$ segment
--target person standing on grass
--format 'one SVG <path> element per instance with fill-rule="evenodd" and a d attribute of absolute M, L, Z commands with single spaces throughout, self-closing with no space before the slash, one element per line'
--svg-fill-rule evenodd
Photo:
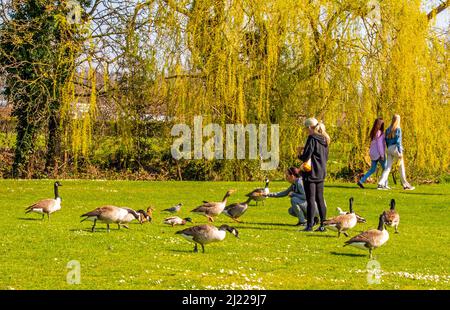
<path fill-rule="evenodd" d="M 374 122 L 373 126 L 370 132 L 370 138 L 371 142 L 369 154 L 371 159 L 371 166 L 369 170 L 357 183 L 360 188 L 364 188 L 363 183 L 365 183 L 368 178 L 376 171 L 377 165 L 379 162 L 384 171 L 385 167 L 386 169 L 385 150 L 384 120 L 381 118 L 377 118 Z M 384 185 L 387 187 L 387 184 Z"/>
<path fill-rule="evenodd" d="M 393 117 L 390 127 L 386 131 L 385 135 L 385 139 L 388 151 L 387 152 L 387 164 L 378 183 L 377 189 L 384 190 L 389 189 L 386 185 L 392 166 L 394 161 L 399 161 L 400 177 L 402 185 L 404 190 L 414 190 L 416 187 L 411 186 L 406 179 L 405 167 L 403 157 L 402 134 L 400 123 L 400 115 L 396 114 Z"/>
<path fill-rule="evenodd" d="M 323 223 L 326 219 L 326 207 L 323 196 L 324 188 L 324 180 L 326 176 L 326 166 L 328 158 L 330 139 L 329 135 L 326 133 L 325 126 L 322 122 L 318 122 L 316 118 L 307 118 L 304 124 L 309 133 L 308 138 L 304 147 L 299 147 L 299 154 L 298 158 L 305 163 L 310 162 L 311 169 L 303 169 L 302 174 L 307 203 L 307 225 L 304 231 L 312 231 L 314 225 L 313 220 L 315 212 L 313 211 L 316 203 L 320 217 L 320 226 L 316 231 L 322 232 L 326 230 Z"/>
<path fill-rule="evenodd" d="M 286 172 L 285 176 L 287 181 L 292 184 L 284 191 L 278 192 L 265 195 L 266 197 L 270 197 L 277 198 L 289 196 L 290 197 L 291 207 L 287 210 L 290 215 L 298 218 L 298 222 L 295 226 L 307 225 L 306 224 L 307 206 L 306 197 L 301 176 L 300 177 L 301 172 L 299 168 L 294 167 L 290 167 Z M 317 210 L 317 206 L 315 206 L 314 214 L 315 214 L 314 220 L 318 223 Z"/>

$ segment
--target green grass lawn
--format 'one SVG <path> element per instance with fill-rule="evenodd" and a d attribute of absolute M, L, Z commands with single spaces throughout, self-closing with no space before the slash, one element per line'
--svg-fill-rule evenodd
<path fill-rule="evenodd" d="M 335 232 L 315 233 L 302 233 L 293 225 L 298 221 L 287 213 L 289 198 L 268 199 L 264 206 L 251 206 L 242 219 L 245 223 L 235 223 L 224 215 L 219 216 L 215 224 L 227 223 L 239 229 L 240 240 L 229 234 L 223 242 L 207 245 L 205 254 L 192 252 L 193 245 L 174 233 L 182 226 L 172 228 L 161 223 L 166 216 L 161 210 L 180 202 L 184 203 L 180 216 L 191 216 L 196 224 L 206 223 L 206 218 L 188 212 L 205 200 L 214 201 L 221 200 L 226 190 L 231 188 L 238 189 L 228 202 L 244 201 L 244 195 L 262 182 L 155 182 L 63 180 L 60 194 L 63 200 L 62 209 L 43 221 L 38 214 L 24 214 L 24 208 L 40 199 L 53 197 L 53 182 L 49 180 L 31 181 L 0 180 L 0 208 L 2 215 L 0 222 L 0 289 L 450 289 L 450 184 L 420 186 L 414 191 L 407 192 L 402 190 L 378 191 L 371 184 L 364 191 L 351 184 L 339 183 L 327 184 L 325 192 L 329 216 L 336 215 L 336 207 L 348 209 L 348 198 L 353 195 L 355 211 L 367 219 L 367 223 L 358 225 L 349 235 L 377 226 L 378 216 L 384 209 L 388 209 L 390 199 L 395 197 L 401 218 L 398 235 L 391 228 L 389 242 L 373 252 L 382 269 L 381 283 L 369 285 L 367 281 L 368 252 L 350 247 L 343 247 L 346 237 L 337 238 Z M 113 224 L 110 234 L 106 232 L 104 224 L 97 224 L 98 232 L 90 233 L 91 222 L 80 223 L 80 214 L 106 204 L 111 204 L 139 209 L 152 205 L 157 209 L 154 213 L 154 222 L 141 225 L 132 223 L 129 230 L 119 229 Z M 80 261 L 81 268 L 81 284 L 71 285 L 66 283 L 67 263 L 72 260 Z M 271 191 L 286 189 L 287 182 L 272 182 Z"/>

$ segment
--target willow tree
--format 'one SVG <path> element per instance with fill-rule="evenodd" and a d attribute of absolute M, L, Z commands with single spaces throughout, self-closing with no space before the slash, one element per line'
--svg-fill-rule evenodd
<path fill-rule="evenodd" d="M 388 123 L 393 113 L 401 113 L 405 131 L 406 159 L 415 171 L 437 173 L 448 168 L 448 153 L 443 150 L 442 135 L 438 134 L 438 128 L 446 128 L 448 105 L 436 92 L 436 88 L 447 89 L 446 70 L 435 54 L 437 48 L 446 60 L 449 51 L 443 47 L 445 42 L 430 32 L 428 13 L 421 10 L 420 1 L 332 1 L 328 0 L 304 1 L 173 1 L 148 1 L 141 5 L 149 10 L 149 19 L 154 27 L 150 36 L 163 44 L 152 46 L 164 58 L 159 69 L 162 78 L 158 80 L 162 90 L 166 91 L 168 110 L 182 120 L 191 121 L 193 115 L 201 114 L 209 120 L 220 123 L 279 123 L 282 130 L 282 156 L 287 160 L 294 158 L 296 146 L 304 140 L 298 121 L 307 116 L 314 115 L 325 121 L 333 138 L 335 151 L 347 156 L 350 171 L 355 172 L 364 168 L 368 144 L 368 130 L 375 117 L 384 117 Z M 439 81 L 429 76 L 432 71 L 441 72 Z M 423 130 L 423 124 L 436 124 L 436 129 Z"/>
<path fill-rule="evenodd" d="M 417 176 L 436 175 L 448 169 L 449 155 L 444 148 L 448 143 L 448 32 L 443 36 L 432 30 L 433 17 L 449 6 L 446 0 L 430 11 L 424 11 L 419 0 L 268 0 L 152 0 L 135 2 L 122 0 L 96 0 L 87 23 L 90 28 L 84 50 L 74 49 L 71 57 L 61 57 L 70 62 L 80 60 L 76 71 L 71 69 L 56 89 L 62 89 L 62 118 L 60 127 L 64 132 L 64 146 L 75 158 L 80 154 L 88 160 L 93 152 L 94 123 L 111 119 L 117 127 L 116 145 L 138 159 L 149 148 L 144 120 L 150 115 L 162 115 L 181 122 L 191 123 L 195 115 L 203 115 L 204 122 L 214 122 L 223 126 L 228 123 L 276 123 L 280 125 L 281 166 L 295 163 L 297 145 L 304 143 L 305 135 L 301 123 L 304 118 L 313 115 L 324 121 L 332 138 L 329 169 L 332 174 L 351 176 L 366 168 L 369 130 L 374 118 L 383 117 L 388 123 L 393 113 L 402 114 L 407 166 Z M 213 168 L 220 170 L 220 179 L 259 177 L 259 163 L 248 161 L 225 161 Z M 71 116 L 77 111 L 77 106 L 85 107 L 86 112 L 79 118 Z M 171 138 L 165 130 L 158 138 L 170 143 Z"/>

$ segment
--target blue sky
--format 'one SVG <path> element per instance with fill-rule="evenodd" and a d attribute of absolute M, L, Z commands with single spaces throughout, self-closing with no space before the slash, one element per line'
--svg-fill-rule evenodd
<path fill-rule="evenodd" d="M 443 29 L 448 28 L 446 29 L 450 28 L 450 12 L 448 8 L 446 10 L 439 14 L 436 18 L 436 27 L 443 28 Z"/>

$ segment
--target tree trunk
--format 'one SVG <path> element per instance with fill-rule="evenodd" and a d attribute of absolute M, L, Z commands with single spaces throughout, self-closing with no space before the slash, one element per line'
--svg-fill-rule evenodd
<path fill-rule="evenodd" d="M 28 175 L 29 167 L 28 168 L 30 156 L 34 149 L 34 137 L 36 129 L 34 125 L 29 123 L 27 117 L 19 117 L 16 129 L 17 134 L 16 141 L 15 153 L 14 162 L 12 168 L 12 177 L 17 178 L 25 177 Z"/>
<path fill-rule="evenodd" d="M 61 146 L 61 137 L 59 125 L 59 114 L 57 109 L 51 112 L 48 123 L 47 153 L 46 158 L 45 171 L 50 174 L 54 177 L 56 177 L 58 173 L 58 168 L 60 160 Z"/>

